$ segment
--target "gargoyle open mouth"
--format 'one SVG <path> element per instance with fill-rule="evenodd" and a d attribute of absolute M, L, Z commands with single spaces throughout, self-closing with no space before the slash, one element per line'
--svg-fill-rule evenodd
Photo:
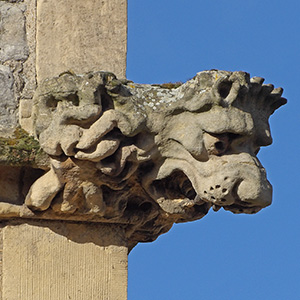
<path fill-rule="evenodd" d="M 194 200 L 197 194 L 193 187 L 192 183 L 191 182 L 188 178 L 183 172 L 179 170 L 176 170 L 173 172 L 168 176 L 160 181 L 165 187 L 165 191 L 167 191 L 167 195 L 166 195 L 168 199 L 185 199 L 187 198 L 192 201 Z"/>
<path fill-rule="evenodd" d="M 164 178 L 159 180 L 153 181 L 151 189 L 155 196 L 154 196 L 162 209 L 169 214 L 177 215 L 176 222 L 184 222 L 198 219 L 206 215 L 211 206 L 211 203 L 203 201 L 197 194 L 189 178 L 185 175 L 183 171 L 179 170 L 174 170 L 171 174 Z M 182 214 L 182 218 L 180 217 Z"/>

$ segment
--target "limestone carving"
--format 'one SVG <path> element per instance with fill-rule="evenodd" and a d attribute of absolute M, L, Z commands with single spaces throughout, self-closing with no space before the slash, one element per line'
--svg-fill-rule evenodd
<path fill-rule="evenodd" d="M 272 143 L 268 119 L 275 110 L 286 102 L 282 96 L 282 89 L 263 84 L 263 79 L 258 77 L 250 78 L 248 73 L 211 70 L 198 73 L 194 78 L 181 85 L 145 85 L 119 80 L 112 74 L 102 72 L 79 75 L 65 73 L 55 78 L 44 81 L 38 88 L 34 98 L 33 121 L 34 133 L 42 148 L 50 156 L 50 166 L 48 171 L 34 182 L 25 199 L 21 216 L 34 218 L 80 220 L 124 224 L 132 243 L 154 240 L 157 236 L 169 230 L 174 222 L 184 222 L 203 218 L 211 207 L 215 210 L 222 208 L 235 213 L 255 213 L 271 203 L 272 189 L 264 169 L 256 156 L 261 146 L 266 146 Z"/>

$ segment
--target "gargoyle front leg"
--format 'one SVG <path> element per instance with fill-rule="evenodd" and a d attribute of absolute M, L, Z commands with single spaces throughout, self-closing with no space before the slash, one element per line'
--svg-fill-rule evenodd
<path fill-rule="evenodd" d="M 64 183 L 59 177 L 54 168 L 51 165 L 51 169 L 45 174 L 34 182 L 29 191 L 26 197 L 25 202 L 26 206 L 33 210 L 43 211 L 49 208 L 53 199 L 57 194 L 63 187 Z"/>

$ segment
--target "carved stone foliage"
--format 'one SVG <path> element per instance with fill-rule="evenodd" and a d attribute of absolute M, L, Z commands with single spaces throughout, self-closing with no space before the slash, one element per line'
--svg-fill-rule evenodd
<path fill-rule="evenodd" d="M 223 208 L 234 213 L 255 213 L 271 203 L 272 188 L 266 177 L 265 171 L 256 156 L 261 146 L 266 146 L 272 143 L 268 119 L 275 110 L 287 102 L 282 96 L 282 89 L 269 84 L 264 85 L 261 77 L 250 78 L 248 73 L 240 72 L 212 71 L 199 72 L 194 78 L 181 85 L 148 85 L 136 84 L 129 81 L 119 81 L 113 74 L 101 72 L 78 75 L 67 73 L 45 81 L 39 86 L 34 97 L 33 120 L 34 133 L 42 148 L 50 156 L 50 166 L 48 171 L 33 183 L 22 206 L 14 207 L 15 215 L 33 218 L 89 221 L 124 224 L 131 244 L 143 241 L 151 241 L 170 229 L 173 223 L 196 220 L 205 216 L 211 207 L 215 210 Z"/>

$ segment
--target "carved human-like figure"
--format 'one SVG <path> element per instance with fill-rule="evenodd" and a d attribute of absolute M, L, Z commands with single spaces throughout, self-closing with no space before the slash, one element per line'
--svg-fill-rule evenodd
<path fill-rule="evenodd" d="M 203 217 L 212 206 L 215 211 L 222 207 L 235 213 L 255 213 L 271 203 L 272 188 L 266 177 L 265 171 L 256 156 L 260 147 L 269 145 L 272 141 L 268 119 L 275 110 L 286 102 L 282 95 L 282 88 L 274 89 L 273 85 L 263 85 L 263 79 L 256 77 L 250 79 L 249 74 L 242 72 L 230 72 L 213 70 L 199 73 L 191 80 L 179 86 L 142 85 L 116 79 L 113 74 L 100 72 L 78 76 L 68 73 L 46 81 L 38 87 L 34 101 L 34 123 L 35 133 L 43 149 L 51 158 L 51 169 L 33 184 L 25 200 L 25 205 L 42 217 L 57 215 L 61 218 L 78 219 L 84 216 L 85 220 L 114 222 L 128 225 L 131 229 L 132 238 L 137 241 L 150 241 L 169 229 L 174 222 L 185 222 Z"/>

